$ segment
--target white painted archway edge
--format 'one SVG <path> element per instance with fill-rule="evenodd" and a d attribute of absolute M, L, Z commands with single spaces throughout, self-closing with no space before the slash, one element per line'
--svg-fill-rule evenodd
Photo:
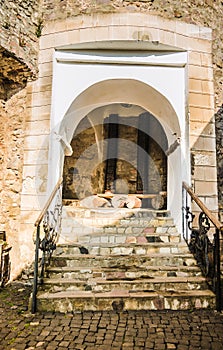
<path fill-rule="evenodd" d="M 181 185 L 183 180 L 190 182 L 189 172 L 190 168 L 190 161 L 188 142 L 189 135 L 186 111 L 187 103 L 186 97 L 187 93 L 187 78 L 186 74 L 187 52 L 135 52 L 109 51 L 109 55 L 99 51 L 56 51 L 54 57 L 51 123 L 51 138 L 49 168 L 49 191 L 53 188 L 63 169 L 64 154 L 62 145 L 55 136 L 55 132 L 63 136 L 68 144 L 71 140 L 74 132 L 80 120 L 93 110 L 99 107 L 114 103 L 130 103 L 142 107 L 158 118 L 166 133 L 169 145 L 176 139 L 176 135 L 181 138 L 181 146 L 168 157 L 168 207 L 177 225 L 181 229 Z"/>

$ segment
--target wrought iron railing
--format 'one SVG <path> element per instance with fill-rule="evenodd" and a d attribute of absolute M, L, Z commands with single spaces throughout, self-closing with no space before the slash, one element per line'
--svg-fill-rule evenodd
<path fill-rule="evenodd" d="M 220 242 L 223 237 L 223 226 L 216 218 L 196 195 L 190 187 L 183 181 L 182 192 L 183 204 L 182 208 L 183 214 L 183 232 L 184 238 L 187 243 L 190 250 L 193 254 L 204 276 L 205 276 L 209 286 L 212 289 L 216 296 L 216 309 L 221 312 L 222 306 L 221 275 Z M 193 227 L 195 216 L 191 210 L 191 202 L 194 201 L 201 210 L 198 217 L 197 228 Z"/>
<path fill-rule="evenodd" d="M 6 239 L 6 232 L 4 231 L 0 231 L 0 288 L 5 286 L 9 281 L 10 279 L 11 265 L 10 258 L 9 254 L 12 247 L 7 244 Z"/>
<path fill-rule="evenodd" d="M 36 312 L 36 300 L 38 285 L 43 283 L 44 274 L 46 266 L 48 266 L 53 252 L 56 248 L 56 244 L 58 240 L 61 228 L 62 200 L 62 183 L 63 179 L 60 178 L 50 196 L 38 218 L 35 223 L 36 230 L 35 239 L 35 244 L 36 246 L 35 251 L 34 274 L 33 288 L 32 297 L 31 312 L 34 313 Z M 39 251 L 43 252 L 41 258 L 39 258 Z"/>

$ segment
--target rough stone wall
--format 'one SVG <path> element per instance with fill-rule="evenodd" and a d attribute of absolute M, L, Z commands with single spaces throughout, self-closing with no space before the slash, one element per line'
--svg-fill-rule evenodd
<path fill-rule="evenodd" d="M 28 81 L 36 78 L 38 70 L 38 56 L 39 42 L 38 38 L 40 34 L 41 24 L 41 17 L 39 11 L 39 1 L 29 0 L 0 0 L 0 21 L 1 25 L 0 36 L 0 117 L 1 121 L 0 134 L 0 203 L 1 207 L 0 220 L 0 229 L 6 231 L 7 242 L 13 247 L 10 256 L 13 268 L 12 278 L 20 271 L 24 263 L 21 258 L 21 252 L 25 243 L 21 238 L 20 224 L 22 220 L 20 211 L 21 201 L 22 180 L 23 166 L 23 150 L 25 130 L 27 90 L 26 87 Z"/>
<path fill-rule="evenodd" d="M 79 127 L 84 129 L 80 132 L 78 127 L 71 143 L 72 148 L 74 151 L 72 156 L 65 157 L 64 168 L 64 176 L 63 197 L 66 199 L 80 199 L 84 198 L 93 194 L 94 193 L 89 192 L 89 189 L 92 184 L 88 174 L 85 168 L 86 161 L 94 160 L 94 163 L 97 164 L 97 156 L 95 153 L 95 149 L 92 149 L 92 146 L 96 144 L 94 129 L 91 126 L 87 119 L 88 118 L 84 118 L 80 124 Z M 92 190 L 96 193 L 99 191 L 93 185 Z M 81 163 L 76 164 L 78 160 L 81 160 Z M 81 176 L 80 172 L 84 174 Z M 78 186 L 78 193 L 77 191 Z"/>
<path fill-rule="evenodd" d="M 11 0 L 0 0 L 0 21 L 1 25 L 0 38 L 0 99 L 8 99 L 16 92 L 25 86 L 28 79 L 33 79 L 37 76 L 38 42 L 38 38 L 40 35 L 42 22 L 41 15 L 39 11 L 39 5 L 40 1 L 28 0 L 23 1 L 19 0 L 9 1 Z"/>
<path fill-rule="evenodd" d="M 122 2 L 118 0 L 87 0 L 81 1 L 61 0 L 48 0 L 43 2 L 43 6 L 44 20 L 43 25 L 49 20 L 57 20 L 82 14 L 90 14 L 100 12 L 106 13 L 127 11 L 132 12 L 149 12 L 170 19 L 177 19 L 187 23 L 195 24 L 212 28 L 213 32 L 213 65 L 214 71 L 215 93 L 216 108 L 222 104 L 223 96 L 223 91 L 222 86 L 223 82 L 222 71 L 223 65 L 222 54 L 223 40 L 222 33 L 223 11 L 222 0 L 190 0 L 192 1 L 184 0 L 181 1 L 177 0 L 123 0 Z"/>
<path fill-rule="evenodd" d="M 216 124 L 216 133 L 217 153 L 218 167 L 217 171 L 218 181 L 218 189 L 219 209 L 219 216 L 222 223 L 223 221 L 223 103 L 222 105 L 218 111 L 215 116 Z"/>
<path fill-rule="evenodd" d="M 64 176 L 63 195 L 64 199 L 81 199 L 93 194 L 104 192 L 105 182 L 105 175 L 106 161 L 102 162 L 100 161 L 96 151 L 96 144 L 95 131 L 85 117 L 80 123 L 71 144 L 73 151 L 72 156 L 65 157 L 63 178 Z M 118 138 L 117 142 L 124 140 L 129 141 L 121 145 L 121 152 L 117 154 L 116 175 L 117 179 L 121 179 L 128 184 L 128 193 L 138 193 L 139 189 L 137 183 L 137 152 L 138 148 L 137 143 L 137 129 L 129 125 L 122 124 L 122 118 L 119 116 Z M 166 191 L 167 167 L 165 154 L 159 145 L 150 137 L 149 146 L 149 154 L 148 177 L 149 181 L 148 183 L 149 193 L 156 193 L 162 191 Z M 113 171 L 110 179 L 107 173 L 107 190 L 114 190 L 113 185 Z M 88 174 L 85 161 L 92 162 L 95 166 L 92 173 Z M 102 130 L 104 140 L 108 142 L 108 132 L 107 123 Z M 131 117 L 129 123 L 134 125 L 138 125 L 138 117 Z M 105 146 L 103 152 L 106 159 L 107 147 Z M 89 187 L 91 183 L 92 192 L 89 192 Z M 143 191 L 143 185 L 141 182 L 141 191 Z M 80 171 L 84 175 L 80 176 Z M 133 143 L 136 146 L 133 148 Z"/>
<path fill-rule="evenodd" d="M 26 88 L 24 90 L 16 94 L 6 102 L 1 102 L 0 107 L 1 124 L 0 133 L 0 203 L 1 209 L 0 230 L 5 230 L 7 242 L 12 246 L 12 250 L 10 256 L 13 268 L 13 274 L 19 271 L 23 263 L 20 259 L 20 255 L 22 247 L 22 242 L 20 242 L 20 206 L 22 182 L 23 154 L 23 148 L 25 127 L 26 99 Z"/>

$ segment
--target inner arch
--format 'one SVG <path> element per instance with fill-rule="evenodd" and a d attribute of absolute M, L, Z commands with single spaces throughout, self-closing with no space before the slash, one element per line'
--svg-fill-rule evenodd
<path fill-rule="evenodd" d="M 60 129 L 59 133 L 63 134 L 65 131 L 67 140 L 70 144 L 75 130 L 81 119 L 88 115 L 93 110 L 99 107 L 116 103 L 124 104 L 126 103 L 142 107 L 144 110 L 148 111 L 158 119 L 162 125 L 167 136 L 168 142 L 172 142 L 173 138 L 173 133 L 179 137 L 181 136 L 181 132 L 178 118 L 174 109 L 165 96 L 152 87 L 140 81 L 133 79 L 112 79 L 101 81 L 90 86 L 84 91 L 72 102 L 65 115 L 60 125 Z"/>

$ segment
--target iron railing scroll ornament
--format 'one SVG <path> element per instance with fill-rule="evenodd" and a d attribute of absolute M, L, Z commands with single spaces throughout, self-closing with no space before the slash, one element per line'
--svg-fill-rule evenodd
<path fill-rule="evenodd" d="M 36 230 L 35 239 L 35 246 L 36 244 L 35 253 L 34 272 L 34 276 L 32 298 L 31 312 L 35 314 L 37 307 L 36 300 L 38 285 L 42 284 L 46 267 L 49 266 L 51 257 L 56 248 L 57 241 L 58 241 L 61 229 L 62 207 L 62 183 L 63 179 L 60 178 L 50 196 L 46 204 L 35 223 Z M 41 250 L 41 258 L 38 257 Z"/>
<path fill-rule="evenodd" d="M 182 194 L 183 203 L 182 207 L 183 217 L 182 224 L 183 222 L 183 233 L 185 241 L 186 241 L 191 252 L 194 256 L 210 288 L 216 295 L 216 310 L 221 312 L 222 308 L 221 282 L 220 259 L 220 239 L 222 239 L 223 230 L 223 226 L 196 195 L 190 187 L 183 181 Z M 193 200 L 197 204 L 201 211 L 198 217 L 198 221 L 197 228 L 193 227 L 195 216 L 190 209 L 190 205 Z M 209 238 L 210 229 L 214 230 L 213 239 Z"/>

